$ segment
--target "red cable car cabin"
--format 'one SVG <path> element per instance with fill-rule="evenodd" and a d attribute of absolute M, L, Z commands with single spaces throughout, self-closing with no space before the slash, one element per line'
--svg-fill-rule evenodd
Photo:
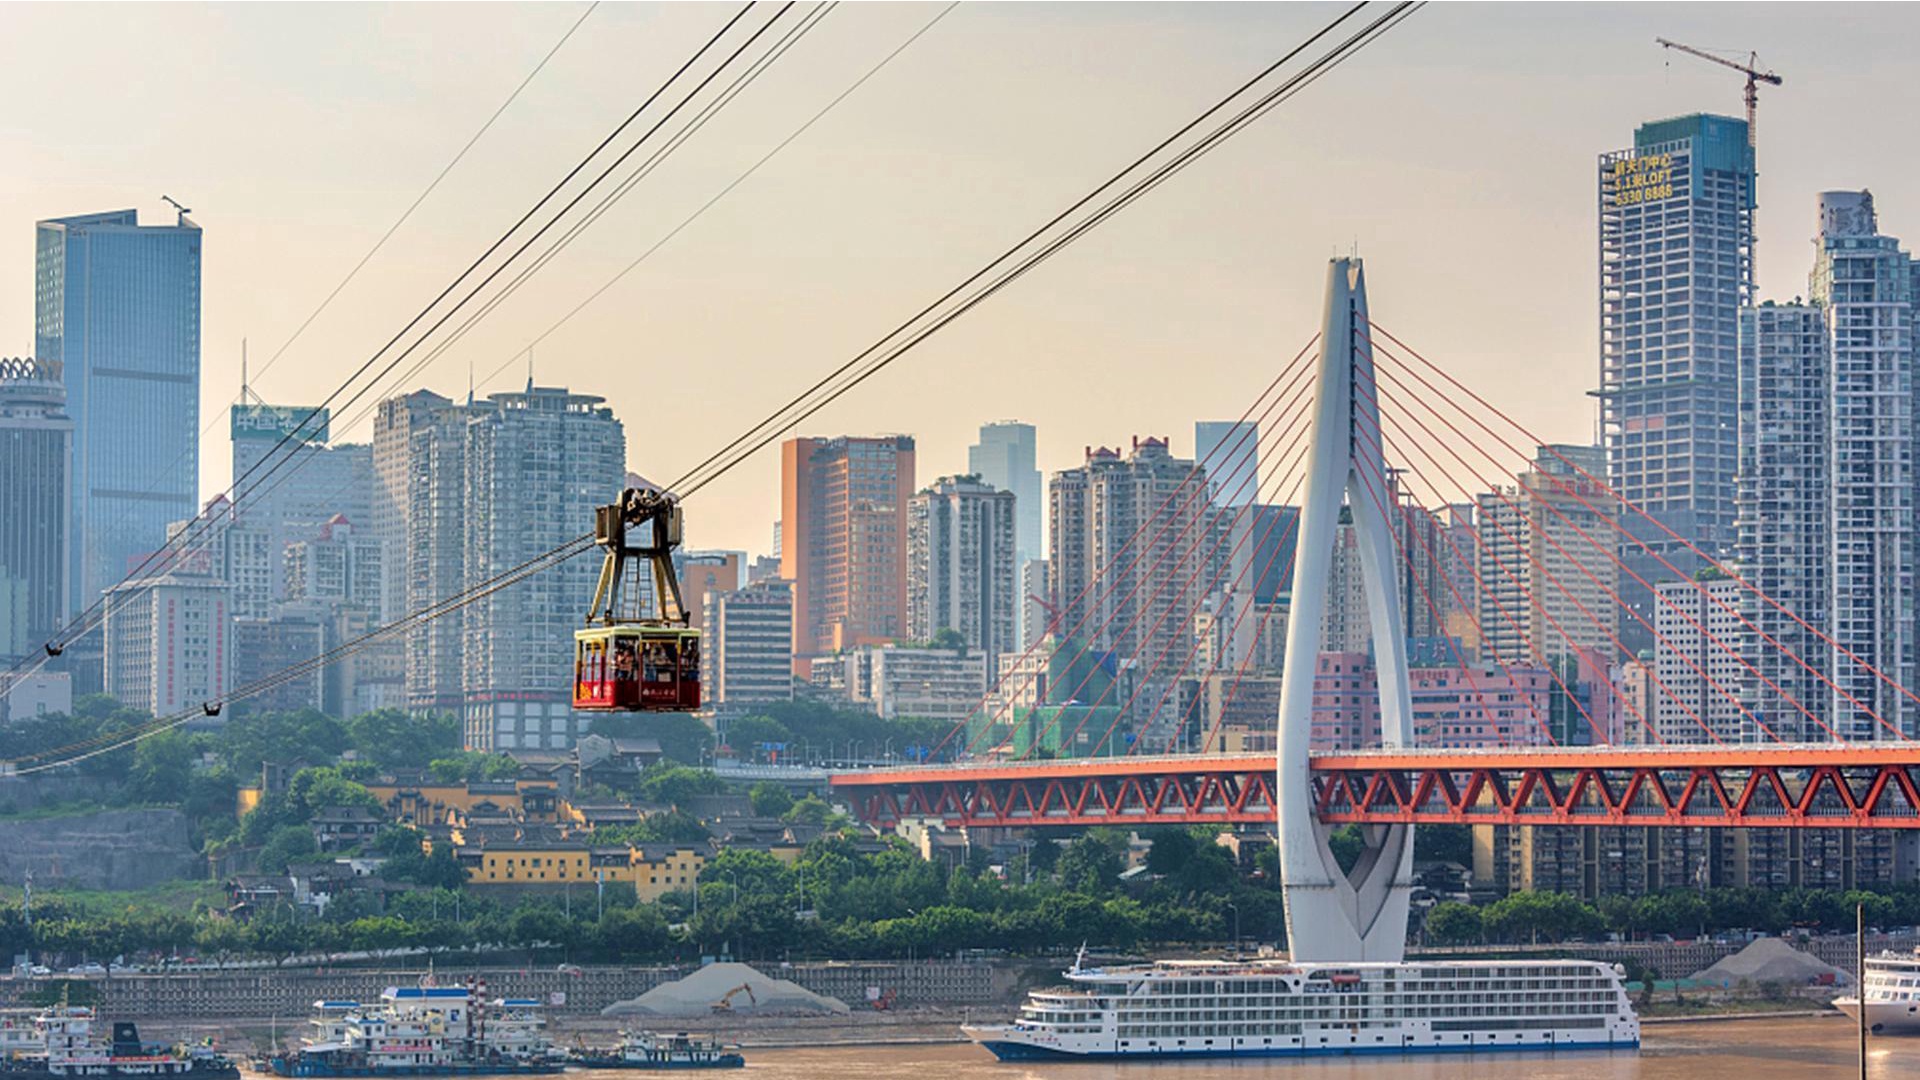
<path fill-rule="evenodd" d="M 700 632 L 690 626 L 671 556 L 681 537 L 681 512 L 671 496 L 661 492 L 631 488 L 623 491 L 619 502 L 596 509 L 595 541 L 607 553 L 586 626 L 575 633 L 576 657 L 572 703 L 575 710 L 605 712 L 687 711 L 700 707 Z M 652 593 L 630 591 L 631 575 L 643 562 L 652 571 Z"/>
<path fill-rule="evenodd" d="M 699 631 L 687 628 L 634 625 L 584 628 L 576 632 L 576 664 L 572 707 L 585 711 L 692 711 L 701 704 L 700 681 Z"/>

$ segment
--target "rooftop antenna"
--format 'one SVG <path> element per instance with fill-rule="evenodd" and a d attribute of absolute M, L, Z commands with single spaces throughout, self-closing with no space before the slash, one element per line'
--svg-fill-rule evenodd
<path fill-rule="evenodd" d="M 174 207 L 178 214 L 177 224 L 182 225 L 186 224 L 187 215 L 191 213 L 191 209 L 186 207 L 170 196 L 162 194 L 162 200 Z"/>
<path fill-rule="evenodd" d="M 532 394 L 535 386 L 534 375 L 534 354 L 533 349 L 530 345 L 527 351 L 527 376 L 526 393 Z"/>
<path fill-rule="evenodd" d="M 242 343 L 241 376 L 240 396 L 242 403 L 265 404 L 264 400 L 250 389 L 248 377 L 248 339 L 243 336 Z"/>
<path fill-rule="evenodd" d="M 469 391 L 466 403 L 468 407 L 472 406 L 474 402 L 475 389 L 474 384 L 474 372 L 473 363 L 470 359 L 469 366 Z"/>

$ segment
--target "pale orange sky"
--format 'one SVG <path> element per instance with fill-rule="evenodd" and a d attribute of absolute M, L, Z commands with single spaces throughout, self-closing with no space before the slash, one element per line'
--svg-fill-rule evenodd
<path fill-rule="evenodd" d="M 1195 418 L 1231 418 L 1316 328 L 1325 257 L 1356 245 L 1368 264 L 1374 316 L 1554 439 L 1590 437 L 1596 365 L 1594 159 L 1650 117 L 1740 109 L 1739 76 L 1656 48 L 1654 36 L 1758 51 L 1788 82 L 1763 90 L 1760 159 L 1762 294 L 1786 299 L 1804 291 L 1817 190 L 1871 186 L 1887 232 L 1920 239 L 1920 183 L 1909 119 L 1920 111 L 1910 54 L 1920 17 L 1895 7 L 1438 4 L 809 423 L 806 434 L 909 432 L 918 437 L 921 481 L 962 469 L 977 425 L 1005 417 L 1037 423 L 1043 471 L 1076 465 L 1083 445 L 1167 433 L 1188 454 Z M 537 380 L 603 394 L 628 425 L 630 467 L 653 478 L 675 475 L 958 280 L 1331 17 L 1329 5 L 1034 5 L 964 4 L 867 86 L 536 352 Z M 257 369 L 554 43 L 583 6 L 559 4 L 1 6 L 0 236 L 0 354 L 26 353 L 32 342 L 31 224 L 39 218 L 133 206 L 163 221 L 162 193 L 192 205 L 205 237 L 202 422 L 237 390 L 242 336 Z M 604 4 L 386 248 L 255 388 L 277 403 L 316 402 L 418 309 L 727 16 L 727 6 Z M 499 312 L 413 382 L 453 395 L 498 366 L 931 17 L 931 5 L 846 4 Z M 778 509 L 777 454 L 767 450 L 688 506 L 691 545 L 766 551 Z M 223 419 L 203 448 L 202 491 L 211 495 L 230 479 Z M 516 388 L 526 376 L 516 363 L 490 389 Z"/>

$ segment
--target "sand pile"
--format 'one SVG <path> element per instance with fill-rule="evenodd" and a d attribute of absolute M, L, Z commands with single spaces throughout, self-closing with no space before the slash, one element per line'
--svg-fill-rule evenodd
<path fill-rule="evenodd" d="M 1701 982 L 1726 984 L 1774 982 L 1805 983 L 1823 975 L 1832 975 L 1836 984 L 1851 983 L 1851 978 L 1846 972 L 1791 946 L 1781 938 L 1759 938 L 1738 952 L 1694 974 L 1691 978 Z"/>
<path fill-rule="evenodd" d="M 677 1018 L 699 1018 L 716 1015 L 714 1005 L 724 999 L 730 1006 L 723 1015 L 847 1014 L 850 1007 L 835 998 L 815 994 L 790 981 L 771 978 L 743 963 L 714 963 L 679 980 L 658 986 L 634 999 L 613 1003 L 602 1010 L 603 1017 L 646 1016 Z"/>

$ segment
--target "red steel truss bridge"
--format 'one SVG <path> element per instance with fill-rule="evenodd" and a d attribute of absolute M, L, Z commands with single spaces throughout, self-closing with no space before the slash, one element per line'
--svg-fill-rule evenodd
<path fill-rule="evenodd" d="M 1845 744 L 1653 747 L 1544 748 L 1508 751 L 1370 750 L 1314 755 L 1311 766 L 1312 802 L 1318 819 L 1331 824 L 1436 823 L 1694 827 L 1920 828 L 1920 746 L 1910 743 L 1879 745 Z M 865 821 L 885 826 L 910 818 L 932 818 L 953 826 L 1006 827 L 1273 823 L 1274 755 L 1171 755 L 873 770 L 835 775 L 831 783 Z"/>

